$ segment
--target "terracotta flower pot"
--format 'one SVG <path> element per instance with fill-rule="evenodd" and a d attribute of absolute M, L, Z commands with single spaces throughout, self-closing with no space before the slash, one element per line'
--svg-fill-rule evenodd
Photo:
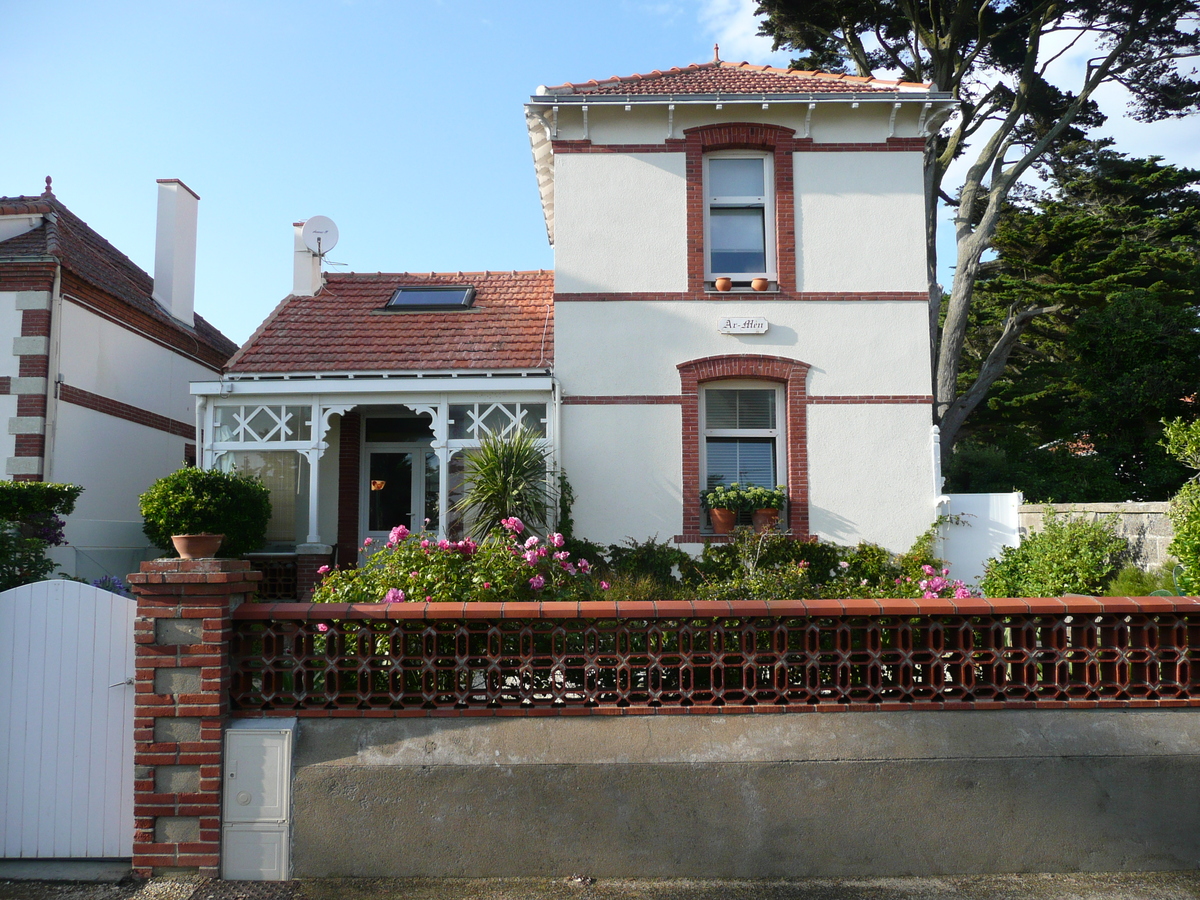
<path fill-rule="evenodd" d="M 756 291 L 766 291 L 769 286 L 769 280 L 765 278 L 756 278 L 751 281 L 751 288 Z"/>
<path fill-rule="evenodd" d="M 714 508 L 709 511 L 714 533 L 720 535 L 727 535 L 733 532 L 736 522 L 737 514 L 736 510 Z"/>
<path fill-rule="evenodd" d="M 779 510 L 774 508 L 765 508 L 756 510 L 752 514 L 752 522 L 755 532 L 759 534 L 767 533 L 774 530 L 778 524 L 779 516 Z"/>
<path fill-rule="evenodd" d="M 717 291 L 724 292 L 730 291 L 732 287 L 732 279 L 727 277 L 720 277 L 715 279 L 714 286 Z"/>
<path fill-rule="evenodd" d="M 171 540 L 181 559 L 197 559 L 214 557 L 225 538 L 224 534 L 201 533 L 196 534 L 172 535 Z"/>

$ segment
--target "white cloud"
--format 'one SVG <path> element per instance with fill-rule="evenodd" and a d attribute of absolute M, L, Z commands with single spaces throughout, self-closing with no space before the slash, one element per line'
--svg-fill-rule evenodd
<path fill-rule="evenodd" d="M 702 0 L 698 19 L 703 29 L 720 47 L 720 57 L 724 60 L 736 62 L 746 61 L 752 64 L 786 66 L 791 58 L 786 51 L 772 52 L 771 39 L 758 35 L 760 20 L 754 16 L 756 0 Z"/>

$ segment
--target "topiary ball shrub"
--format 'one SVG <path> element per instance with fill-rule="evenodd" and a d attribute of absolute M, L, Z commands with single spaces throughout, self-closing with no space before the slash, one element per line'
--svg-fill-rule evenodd
<path fill-rule="evenodd" d="M 155 546 L 175 556 L 170 536 L 181 534 L 216 533 L 226 535 L 218 555 L 224 557 L 237 557 L 260 548 L 264 542 L 271 511 L 269 490 L 258 479 L 244 475 L 187 467 L 159 479 L 139 499 L 145 534 Z"/>

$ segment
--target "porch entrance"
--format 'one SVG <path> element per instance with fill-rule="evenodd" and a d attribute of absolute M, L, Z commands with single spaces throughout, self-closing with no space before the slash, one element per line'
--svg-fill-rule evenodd
<path fill-rule="evenodd" d="M 360 512 L 360 537 L 386 541 L 392 528 L 402 524 L 412 531 L 438 532 L 439 518 L 438 500 L 441 462 L 432 447 L 433 436 L 427 416 L 399 414 L 365 417 L 363 424 L 363 449 Z"/>

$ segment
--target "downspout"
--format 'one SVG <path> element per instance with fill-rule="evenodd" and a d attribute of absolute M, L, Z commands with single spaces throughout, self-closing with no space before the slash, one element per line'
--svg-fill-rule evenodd
<path fill-rule="evenodd" d="M 562 474 L 561 457 L 561 436 L 562 432 L 560 426 L 561 404 L 561 386 L 559 380 L 551 372 L 552 394 L 550 432 L 553 436 L 551 444 L 553 451 L 553 467 L 556 480 L 554 496 L 557 497 Z M 557 502 L 550 517 L 553 521 L 555 530 L 557 530 L 560 523 L 558 521 L 559 506 Z"/>

